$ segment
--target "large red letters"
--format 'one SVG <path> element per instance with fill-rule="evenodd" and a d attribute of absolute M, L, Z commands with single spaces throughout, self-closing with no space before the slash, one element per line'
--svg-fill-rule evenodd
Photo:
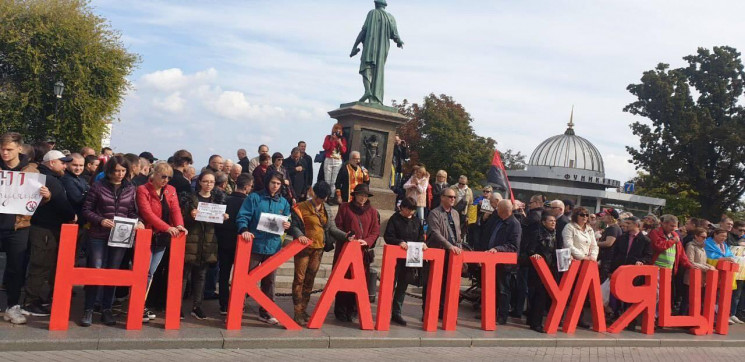
<path fill-rule="evenodd" d="M 597 332 L 605 332 L 606 328 L 605 314 L 603 308 L 603 303 L 597 262 L 586 260 L 581 263 L 578 282 L 575 288 L 575 292 L 570 302 L 568 314 L 562 327 L 565 333 L 574 333 L 580 318 L 586 299 L 590 298 L 593 321 L 593 329 Z"/>
<path fill-rule="evenodd" d="M 381 331 L 388 331 L 390 328 L 390 322 L 396 266 L 398 259 L 405 259 L 407 252 L 399 246 L 393 245 L 385 245 L 383 252 L 383 260 L 379 290 L 377 316 L 375 329 Z M 440 249 L 428 249 L 424 251 L 423 258 L 432 262 L 429 272 L 429 284 L 437 287 L 427 288 L 427 304 L 425 307 L 424 316 L 425 314 L 423 329 L 426 331 L 435 331 L 437 328 L 437 319 L 441 289 L 439 287 L 442 283 L 444 259 L 444 250 Z"/>
<path fill-rule="evenodd" d="M 182 287 L 186 237 L 186 233 L 180 233 L 177 237 L 173 237 L 169 249 L 169 256 L 168 279 L 166 304 L 165 327 L 166 330 L 176 330 L 180 329 L 180 315 L 182 303 Z"/>
<path fill-rule="evenodd" d="M 443 329 L 449 331 L 454 331 L 456 328 L 456 324 L 458 309 L 461 278 L 461 272 L 463 263 L 480 263 L 482 276 L 481 280 L 482 294 L 481 309 L 482 307 L 481 326 L 483 330 L 492 331 L 496 329 L 496 270 L 497 264 L 517 264 L 517 253 L 492 253 L 484 252 L 464 251 L 458 255 L 450 253 L 448 270 L 451 271 L 447 277 L 446 298 L 443 316 Z"/>
<path fill-rule="evenodd" d="M 226 324 L 227 330 L 240 330 L 244 303 L 246 295 L 250 296 L 271 315 L 276 318 L 287 330 L 301 330 L 302 328 L 288 315 L 267 296 L 263 293 L 257 284 L 262 279 L 277 269 L 282 264 L 310 245 L 303 244 L 296 240 L 291 243 L 257 267 L 249 272 L 249 266 L 253 240 L 245 240 L 238 235 L 234 265 L 233 278 L 230 294 Z"/>
<path fill-rule="evenodd" d="M 701 271 L 698 269 L 690 269 L 689 292 L 689 314 L 685 316 L 672 316 L 672 270 L 667 268 L 660 268 L 659 273 L 659 298 L 658 325 L 662 327 L 691 327 L 690 332 L 696 335 L 701 335 L 706 334 L 707 328 L 707 321 L 701 313 Z"/>
<path fill-rule="evenodd" d="M 151 231 L 147 229 L 137 230 L 132 270 L 80 268 L 74 267 L 78 226 L 74 224 L 64 224 L 61 230 L 56 275 L 49 329 L 54 330 L 68 330 L 71 298 L 73 285 L 125 286 L 131 288 L 126 329 L 131 330 L 138 330 L 142 328 L 142 314 L 144 309 L 147 278 L 151 255 L 150 251 Z"/>
<path fill-rule="evenodd" d="M 654 324 L 658 267 L 654 266 L 621 266 L 611 275 L 611 293 L 621 302 L 633 304 L 608 328 L 608 332 L 613 333 L 620 333 L 631 321 L 644 312 L 641 328 L 643 334 L 654 334 Z M 644 277 L 644 283 L 640 286 L 633 286 L 633 280 L 638 277 Z"/>
<path fill-rule="evenodd" d="M 360 328 L 364 330 L 369 330 L 373 329 L 373 323 L 372 314 L 367 285 L 363 260 L 361 245 L 356 242 L 346 242 L 342 248 L 341 253 L 337 261 L 332 270 L 331 275 L 323 291 L 307 326 L 310 329 L 316 329 L 321 328 L 330 308 L 334 298 L 338 292 L 343 291 L 355 293 L 356 297 L 359 315 Z M 345 278 L 346 273 L 351 269 L 351 279 Z"/>
<path fill-rule="evenodd" d="M 530 259 L 550 297 L 552 302 L 545 324 L 545 330 L 547 334 L 556 334 L 564 311 L 569 300 L 572 288 L 580 268 L 580 263 L 576 262 L 571 263 L 568 271 L 564 272 L 560 284 L 558 285 L 544 259 L 538 259 L 530 258 Z"/>

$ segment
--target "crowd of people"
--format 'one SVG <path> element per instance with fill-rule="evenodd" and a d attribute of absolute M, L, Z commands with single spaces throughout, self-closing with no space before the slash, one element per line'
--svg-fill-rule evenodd
<path fill-rule="evenodd" d="M 360 152 L 348 149 L 341 126 L 335 125 L 315 160 L 323 164 L 314 184 L 313 161 L 302 141 L 289 153 L 290 159 L 262 144 L 252 159 L 244 148 L 237 150 L 237 162 L 215 154 L 198 173 L 189 150 L 178 150 L 165 160 L 158 160 L 149 152 L 120 154 L 104 147 L 99 153 L 86 146 L 76 153 L 57 150 L 53 142 L 41 141 L 28 145 L 21 134 L 10 132 L 0 136 L 0 170 L 38 172 L 47 177 L 39 192 L 43 200 L 33 216 L 0 214 L 0 244 L 8 259 L 3 278 L 8 304 L 3 319 L 15 324 L 25 324 L 27 316 L 48 316 L 61 226 L 66 223 L 79 224 L 79 252 L 88 268 L 130 269 L 133 249 L 113 246 L 108 241 L 116 218 L 137 219 L 135 229 L 153 229 L 151 262 L 147 278 L 147 305 L 158 310 L 164 305 L 170 242 L 175 235 L 186 234 L 183 283 L 184 297 L 191 296 L 191 317 L 206 320 L 203 301 L 216 298 L 221 316 L 227 314 L 230 278 L 238 237 L 253 241 L 250 269 L 258 267 L 281 249 L 284 240 L 296 240 L 309 246 L 294 257 L 294 279 L 291 287 L 295 321 L 303 326 L 309 322 L 308 305 L 323 253 L 334 251 L 334 264 L 346 242 L 361 244 L 366 271 L 375 258 L 374 251 L 377 240 L 406 249 L 411 242 L 425 242 L 424 248 L 446 249 L 446 258 L 465 250 L 518 253 L 518 265 L 500 265 L 497 271 L 497 322 L 504 325 L 509 317 L 526 319 L 530 328 L 541 333 L 549 296 L 529 259 L 544 259 L 557 280 L 560 276 L 556 249 L 569 249 L 572 260 L 597 260 L 603 283 L 622 265 L 653 265 L 671 270 L 676 277 L 674 295 L 676 314 L 689 311 L 687 286 L 691 269 L 712 270 L 718 260 L 736 260 L 729 247 L 745 245 L 745 222 L 724 217 L 718 224 L 691 217 L 681 226 L 674 215 L 636 217 L 610 208 L 595 214 L 569 200 L 546 200 L 543 195 L 533 195 L 527 204 L 506 199 L 490 186 L 485 186 L 477 198 L 463 175 L 451 186 L 446 171 L 438 169 L 433 178 L 423 165 L 412 165 L 410 175 L 403 175 L 408 155 L 406 143 L 397 137 L 394 148 L 392 189 L 399 195 L 394 214 L 382 229 L 380 214 L 371 204 L 370 175 L 362 165 Z M 114 306 L 127 297 L 127 288 L 86 286 L 80 326 L 90 326 L 97 311 L 103 324 L 116 325 Z M 413 282 L 412 271 L 402 260 L 397 263 L 392 322 L 406 326 L 402 311 L 408 285 Z M 333 314 L 341 322 L 352 322 L 357 314 L 354 294 L 338 293 Z M 227 205 L 219 222 L 208 222 L 198 216 L 200 203 Z M 731 323 L 740 323 L 745 306 L 742 280 L 732 296 Z M 609 319 L 617 318 L 627 306 L 609 297 L 605 306 Z M 273 300 L 276 276 L 274 272 L 261 279 L 261 290 Z M 263 221 L 266 214 L 284 217 L 276 232 L 267 231 Z M 442 288 L 439 313 L 443 311 L 445 284 L 434 286 L 427 283 L 429 264 L 424 263 L 423 287 Z M 277 319 L 262 308 L 257 317 L 267 324 L 278 324 Z M 143 312 L 143 323 L 157 317 L 149 308 Z M 333 221 L 328 208 L 335 203 L 339 205 Z"/>

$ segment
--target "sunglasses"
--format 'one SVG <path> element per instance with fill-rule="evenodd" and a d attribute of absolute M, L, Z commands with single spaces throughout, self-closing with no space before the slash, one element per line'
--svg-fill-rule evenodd
<path fill-rule="evenodd" d="M 442 196 L 450 199 L 454 199 L 457 197 L 453 195 L 444 195 Z"/>
<path fill-rule="evenodd" d="M 577 215 L 580 217 L 589 217 L 589 214 L 585 213 L 581 213 Z"/>
<path fill-rule="evenodd" d="M 493 191 L 484 190 L 483 193 L 490 193 Z"/>
<path fill-rule="evenodd" d="M 166 175 L 161 175 L 161 180 L 169 180 L 173 177 Z"/>
<path fill-rule="evenodd" d="M 467 185 L 464 183 L 459 183 L 459 185 L 463 186 Z"/>

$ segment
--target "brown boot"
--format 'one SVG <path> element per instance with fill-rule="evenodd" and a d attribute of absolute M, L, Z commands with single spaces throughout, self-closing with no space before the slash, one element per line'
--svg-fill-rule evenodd
<path fill-rule="evenodd" d="M 299 313 L 295 313 L 294 316 L 293 320 L 299 325 L 301 326 L 305 326 L 307 323 L 307 322 L 303 317 L 303 315 Z"/>

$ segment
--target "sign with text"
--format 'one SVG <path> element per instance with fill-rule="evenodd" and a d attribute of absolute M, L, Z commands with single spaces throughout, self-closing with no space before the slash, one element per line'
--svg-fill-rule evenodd
<path fill-rule="evenodd" d="M 40 194 L 40 188 L 45 185 L 46 176 L 38 173 L 32 173 L 8 171 L 0 171 L 0 214 L 33 215 L 40 204 L 42 198 Z"/>
<path fill-rule="evenodd" d="M 223 223 L 227 205 L 199 202 L 197 209 L 197 214 L 195 220 L 200 221 L 219 224 Z"/>

